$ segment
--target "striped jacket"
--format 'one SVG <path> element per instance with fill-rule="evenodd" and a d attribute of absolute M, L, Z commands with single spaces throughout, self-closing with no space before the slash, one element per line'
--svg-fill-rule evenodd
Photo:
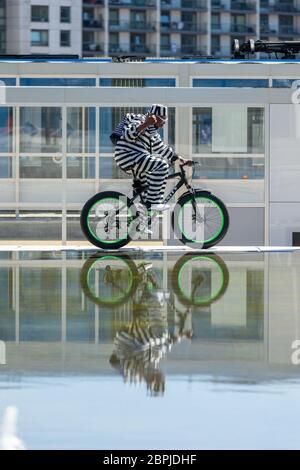
<path fill-rule="evenodd" d="M 171 163 L 177 160 L 178 156 L 173 149 L 163 142 L 157 130 L 154 126 L 150 126 L 142 133 L 138 133 L 137 129 L 139 125 L 145 122 L 146 116 L 142 114 L 132 114 L 128 113 L 126 116 L 126 120 L 122 137 L 118 142 L 115 149 L 115 158 L 116 162 L 122 169 L 126 171 L 132 168 L 135 163 L 137 157 L 143 154 L 159 155 L 160 157 L 165 158 Z"/>

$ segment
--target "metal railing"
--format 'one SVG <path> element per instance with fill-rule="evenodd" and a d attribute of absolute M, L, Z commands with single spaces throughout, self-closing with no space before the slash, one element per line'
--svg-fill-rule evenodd
<path fill-rule="evenodd" d="M 98 29 L 103 28 L 103 22 L 102 20 L 90 19 L 83 19 L 83 28 L 85 28 Z"/>
<path fill-rule="evenodd" d="M 179 21 L 177 22 L 161 23 L 161 31 L 164 32 L 164 31 L 183 32 L 206 33 L 207 32 L 207 28 L 206 24 L 200 24 L 196 22 L 187 22 Z"/>
<path fill-rule="evenodd" d="M 104 4 L 104 0 L 83 0 L 83 7 L 86 6 L 99 6 L 97 5 L 103 6 Z"/>
<path fill-rule="evenodd" d="M 155 46 L 146 44 L 136 44 L 124 43 L 114 44 L 110 43 L 109 46 L 109 54 L 127 54 L 131 53 L 138 54 L 155 54 L 156 50 Z"/>
<path fill-rule="evenodd" d="M 231 10 L 246 12 L 256 11 L 256 7 L 255 3 L 249 2 L 236 1 L 232 1 L 231 4 Z"/>
<path fill-rule="evenodd" d="M 109 6 L 123 6 L 127 8 L 138 7 L 152 8 L 156 8 L 156 1 L 154 0 L 109 0 Z"/>
<path fill-rule="evenodd" d="M 120 22 L 110 21 L 109 24 L 109 29 L 112 31 L 129 30 L 150 31 L 156 31 L 156 25 L 153 21 L 153 23 L 148 23 L 140 21 Z"/>
<path fill-rule="evenodd" d="M 160 55 L 166 57 L 176 57 L 186 55 L 191 55 L 199 56 L 203 55 L 203 56 L 207 55 L 207 52 L 201 49 L 196 46 L 180 46 L 171 45 L 167 46 L 161 46 L 160 51 Z"/>

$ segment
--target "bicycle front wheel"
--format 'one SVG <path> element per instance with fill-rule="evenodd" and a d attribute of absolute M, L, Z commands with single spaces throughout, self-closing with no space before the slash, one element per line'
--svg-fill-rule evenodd
<path fill-rule="evenodd" d="M 172 223 L 176 236 L 185 244 L 197 248 L 209 248 L 215 245 L 221 241 L 227 233 L 229 225 L 229 215 L 226 207 L 222 201 L 209 192 L 197 190 L 194 195 L 189 193 L 180 198 L 172 215 Z"/>
<path fill-rule="evenodd" d="M 129 208 L 130 202 L 126 196 L 118 192 L 108 191 L 97 194 L 87 201 L 82 210 L 80 220 L 82 230 L 88 240 L 94 245 L 103 249 L 118 249 L 128 244 L 131 239 L 129 232 L 129 228 L 133 218 L 132 210 Z"/>
<path fill-rule="evenodd" d="M 188 306 L 194 306 L 205 307 L 220 299 L 225 293 L 228 287 L 229 281 L 229 272 L 226 263 L 221 257 L 214 254 L 188 254 L 181 257 L 176 263 L 172 272 L 172 285 L 173 289 L 181 303 Z"/>

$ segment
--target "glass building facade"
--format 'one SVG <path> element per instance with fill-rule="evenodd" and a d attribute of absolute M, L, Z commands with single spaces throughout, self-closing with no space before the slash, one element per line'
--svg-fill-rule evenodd
<path fill-rule="evenodd" d="M 35 64 L 24 64 L 22 73 L 18 73 L 18 64 L 10 64 L 10 74 L 6 62 L 0 63 L 0 78 L 10 100 L 0 105 L 0 141 L 1 145 L 0 164 L 0 240 L 22 239 L 33 240 L 84 240 L 79 224 L 80 211 L 85 201 L 96 192 L 113 188 L 127 194 L 131 194 L 131 178 L 116 166 L 113 156 L 114 152 L 109 136 L 126 112 L 146 112 L 149 105 L 159 100 L 169 106 L 169 118 L 161 133 L 162 138 L 179 153 L 198 162 L 194 175 L 195 185 L 211 191 L 222 199 L 229 208 L 233 226 L 242 217 L 250 227 L 243 232 L 244 244 L 264 244 L 268 235 L 266 215 L 270 207 L 269 195 L 270 187 L 270 146 L 274 140 L 270 139 L 270 113 L 273 106 L 271 91 L 288 103 L 298 84 L 300 69 L 297 63 L 292 69 L 281 63 L 271 68 L 262 64 L 222 64 L 222 76 L 216 72 L 217 64 L 178 64 L 169 62 L 165 64 L 112 64 L 103 62 L 72 63 L 72 74 L 70 64 L 46 63 L 48 73 L 40 74 Z M 23 92 L 24 99 L 14 103 L 14 86 Z M 228 233 L 226 243 L 238 243 L 238 238 L 234 231 Z M 168 189 L 174 184 L 170 180 Z"/>

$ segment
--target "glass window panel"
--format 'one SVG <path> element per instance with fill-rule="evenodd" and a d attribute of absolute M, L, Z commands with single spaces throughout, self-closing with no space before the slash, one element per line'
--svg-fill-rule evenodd
<path fill-rule="evenodd" d="M 67 158 L 67 177 L 70 178 L 87 179 L 91 179 L 95 178 L 95 157 L 83 157 L 71 156 Z"/>
<path fill-rule="evenodd" d="M 63 23 L 70 23 L 71 21 L 71 7 L 69 6 L 61 6 L 60 11 L 60 21 Z"/>
<path fill-rule="evenodd" d="M 96 81 L 95 78 L 57 78 L 53 77 L 43 78 L 33 78 L 30 77 L 26 78 L 21 78 L 20 83 L 21 86 L 37 86 L 35 87 L 41 86 L 48 87 L 53 86 L 66 87 L 70 86 L 77 87 L 92 87 L 96 85 Z"/>
<path fill-rule="evenodd" d="M 60 32 L 60 46 L 63 47 L 70 47 L 71 45 L 71 32 L 65 30 Z"/>
<path fill-rule="evenodd" d="M 13 151 L 13 107 L 0 107 L 0 147 L 2 152 L 8 153 Z"/>
<path fill-rule="evenodd" d="M 31 268 L 20 267 L 20 274 L 20 337 L 21 341 L 44 341 L 49 342 L 54 341 L 56 342 L 61 340 L 61 268 Z M 27 220 L 28 224 L 33 224 L 32 218 Z M 35 226 L 37 225 L 35 220 Z"/>
<path fill-rule="evenodd" d="M 108 86 L 131 87 L 176 87 L 176 82 L 175 78 L 100 78 L 100 86 Z"/>
<path fill-rule="evenodd" d="M 60 152 L 62 143 L 62 125 L 61 108 L 57 107 L 20 107 L 20 152 L 36 153 L 43 152 Z"/>
<path fill-rule="evenodd" d="M 0 77 L 0 81 L 4 82 L 6 86 L 16 86 L 16 79 L 11 77 Z"/>
<path fill-rule="evenodd" d="M 193 153 L 211 153 L 212 145 L 212 108 L 193 108 Z"/>
<path fill-rule="evenodd" d="M 195 171 L 194 178 L 205 179 L 264 179 L 264 158 L 244 158 L 246 157 L 238 158 L 224 158 L 220 157 L 216 158 L 210 157 L 205 158 L 195 158 L 195 160 L 201 164 L 195 166 Z"/>
<path fill-rule="evenodd" d="M 293 86 L 293 82 L 298 81 L 299 81 L 300 84 L 300 79 L 292 78 L 294 79 L 273 79 L 273 84 L 271 85 L 275 88 L 290 88 Z"/>
<path fill-rule="evenodd" d="M 105 179 L 132 179 L 131 173 L 130 175 L 126 173 L 117 166 L 115 162 L 113 157 L 100 157 L 99 160 L 100 173 L 99 177 Z"/>
<path fill-rule="evenodd" d="M 168 145 L 169 145 L 174 148 L 175 146 L 175 115 L 176 111 L 175 107 L 169 107 L 168 110 Z"/>
<path fill-rule="evenodd" d="M 76 107 L 72 108 L 67 108 L 67 151 L 73 153 L 84 153 L 82 152 L 95 153 L 95 108 L 89 108 Z"/>
<path fill-rule="evenodd" d="M 14 157 L 8 157 L 0 156 L 0 178 L 14 178 L 15 176 L 15 161 Z"/>
<path fill-rule="evenodd" d="M 117 107 L 104 107 L 100 109 L 100 151 L 106 153 L 110 153 L 114 152 L 114 147 L 111 142 L 109 137 L 118 124 L 123 118 L 126 114 L 131 112 L 136 113 L 142 113 L 146 112 L 146 109 L 141 107 Z"/>
<path fill-rule="evenodd" d="M 237 153 L 264 154 L 265 139 L 264 134 L 264 108 L 242 108 L 223 106 L 217 106 L 213 108 L 193 108 L 193 153 L 200 153 L 204 154 L 217 153 Z"/>
<path fill-rule="evenodd" d="M 31 45 L 34 46 L 48 46 L 49 40 L 49 32 L 46 30 L 32 30 L 31 33 Z"/>
<path fill-rule="evenodd" d="M 20 178 L 62 178 L 62 157 L 60 156 L 47 157 L 27 156 L 20 156 Z"/>
<path fill-rule="evenodd" d="M 259 88 L 269 88 L 269 83 L 268 79 L 223 79 L 219 78 L 217 79 L 193 79 L 193 87 L 236 87 Z"/>
<path fill-rule="evenodd" d="M 80 217 L 81 211 L 68 210 L 67 215 L 67 240 L 77 240 L 86 241 L 85 235 L 83 233 L 80 226 Z M 88 309 L 93 308 L 91 303 L 89 304 L 87 303 L 84 308 Z M 72 287 L 73 296 L 77 295 L 77 293 L 81 291 L 78 291 Z M 69 297 L 68 298 L 68 309 L 70 309 Z M 73 256 L 75 257 L 77 256 L 74 252 Z M 79 272 L 76 270 L 77 274 Z M 72 304 L 71 310 L 73 306 Z M 78 306 L 78 301 L 77 304 Z M 68 295 L 69 296 L 69 292 Z"/>
<path fill-rule="evenodd" d="M 48 22 L 49 20 L 49 14 L 48 10 L 49 10 L 48 6 L 46 6 L 40 5 L 42 6 L 36 5 L 32 5 L 31 8 L 31 21 L 34 22 Z"/>
<path fill-rule="evenodd" d="M 248 108 L 248 131 L 247 135 L 248 141 L 248 153 L 264 154 L 265 150 L 264 121 L 264 108 Z"/>
<path fill-rule="evenodd" d="M 247 109 L 242 107 L 238 109 L 229 105 L 214 107 L 212 113 L 212 152 L 224 153 L 227 152 L 231 153 L 234 152 L 243 153 L 247 152 Z"/>

